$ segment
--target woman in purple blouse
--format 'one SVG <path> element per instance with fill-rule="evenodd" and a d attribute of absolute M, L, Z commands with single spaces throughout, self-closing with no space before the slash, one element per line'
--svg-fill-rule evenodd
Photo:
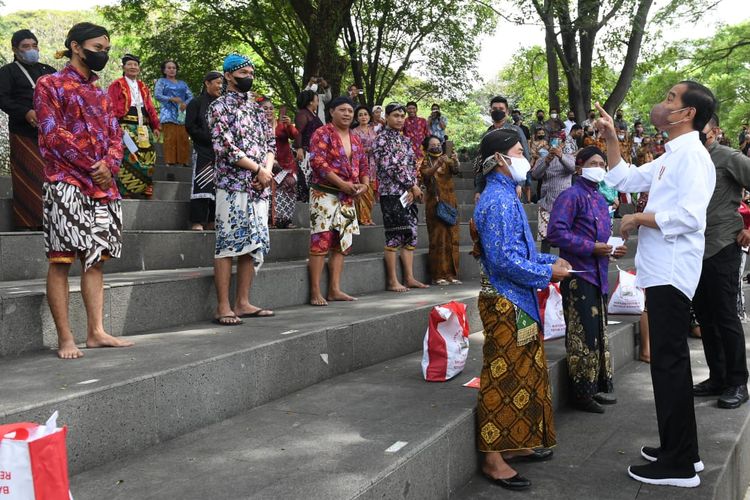
<path fill-rule="evenodd" d="M 606 173 L 606 155 L 594 145 L 580 150 L 576 157 L 576 178 L 574 184 L 558 196 L 551 211 L 547 234 L 549 242 L 560 249 L 560 257 L 571 263 L 573 269 L 580 272 L 561 282 L 564 312 L 567 327 L 566 340 L 568 370 L 571 381 L 574 405 L 581 410 L 596 413 L 604 413 L 604 408 L 600 405 L 617 403 L 613 391 L 611 358 L 608 346 L 606 312 L 608 288 L 608 268 L 610 256 L 617 258 L 626 254 L 626 246 L 614 248 L 607 243 L 612 233 L 607 201 L 597 188 Z"/>

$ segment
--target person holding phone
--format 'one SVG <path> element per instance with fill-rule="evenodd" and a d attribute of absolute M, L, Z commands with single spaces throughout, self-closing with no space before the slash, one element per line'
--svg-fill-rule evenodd
<path fill-rule="evenodd" d="M 296 205 L 297 173 L 298 168 L 289 141 L 294 141 L 299 133 L 294 124 L 286 113 L 286 105 L 281 105 L 278 119 L 276 118 L 273 104 L 270 99 L 265 97 L 260 101 L 276 137 L 276 162 L 273 173 L 274 177 L 271 183 L 272 196 L 271 201 L 270 222 L 272 227 L 279 229 L 293 229 L 297 227 L 292 224 Z"/>
<path fill-rule="evenodd" d="M 431 109 L 431 114 L 428 123 L 431 135 L 436 137 L 443 143 L 446 139 L 447 118 L 441 113 L 439 104 L 433 103 Z"/>

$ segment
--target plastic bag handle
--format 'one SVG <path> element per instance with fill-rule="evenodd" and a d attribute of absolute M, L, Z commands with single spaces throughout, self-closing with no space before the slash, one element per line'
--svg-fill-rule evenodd
<path fill-rule="evenodd" d="M 36 428 L 38 424 L 26 422 L 0 425 L 0 440 L 4 439 L 8 439 L 24 441 L 29 437 L 31 429 Z M 14 432 L 16 433 L 14 438 L 5 438 L 6 435 Z"/>

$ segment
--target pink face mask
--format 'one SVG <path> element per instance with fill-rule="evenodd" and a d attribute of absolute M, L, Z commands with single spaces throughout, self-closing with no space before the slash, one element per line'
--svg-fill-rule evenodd
<path fill-rule="evenodd" d="M 673 122 L 669 121 L 669 116 L 673 114 L 689 108 L 690 107 L 684 107 L 677 110 L 669 110 L 662 102 L 653 106 L 650 113 L 650 122 L 659 130 L 665 130 L 686 120 L 684 119 Z"/>

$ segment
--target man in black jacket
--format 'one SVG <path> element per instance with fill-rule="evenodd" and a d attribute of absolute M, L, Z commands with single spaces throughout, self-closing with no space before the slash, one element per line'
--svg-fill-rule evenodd
<path fill-rule="evenodd" d="M 13 206 L 15 225 L 20 228 L 37 229 L 42 226 L 42 187 L 44 180 L 44 163 L 39 153 L 37 142 L 37 118 L 33 106 L 34 88 L 39 77 L 57 71 L 50 66 L 39 62 L 38 40 L 31 31 L 25 29 L 13 33 L 11 41 L 14 61 L 0 68 L 0 108 L 9 115 L 10 147 L 10 161 L 13 190 Z"/>

